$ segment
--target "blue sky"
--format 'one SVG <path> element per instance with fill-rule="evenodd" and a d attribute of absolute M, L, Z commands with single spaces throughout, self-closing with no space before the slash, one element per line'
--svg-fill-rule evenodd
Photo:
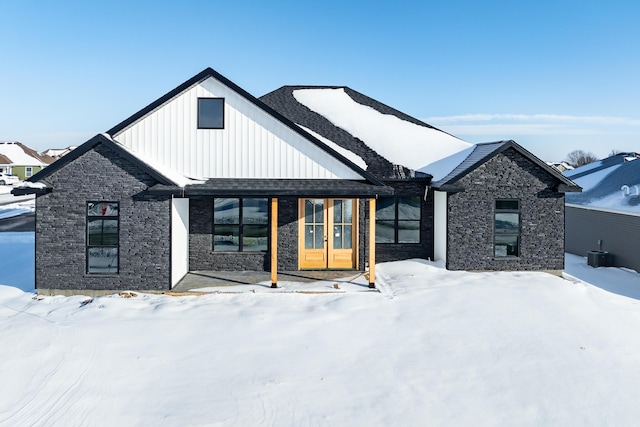
<path fill-rule="evenodd" d="M 111 1 L 107 2 L 0 0 L 0 140 L 18 140 L 38 150 L 76 145 L 108 129 L 205 68 L 212 67 L 257 97 L 286 84 L 345 85 L 473 143 L 512 138 L 544 160 L 561 160 L 573 149 L 584 149 L 604 158 L 613 149 L 640 152 L 640 58 L 638 54 L 640 2 L 634 1 L 462 1 L 404 1 L 386 2 L 325 0 L 321 2 L 287 1 Z"/>

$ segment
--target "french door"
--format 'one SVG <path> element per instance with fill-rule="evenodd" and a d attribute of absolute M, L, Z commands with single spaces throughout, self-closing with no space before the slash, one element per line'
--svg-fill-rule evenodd
<path fill-rule="evenodd" d="M 320 269 L 324 268 L 341 269 L 347 269 L 356 268 L 357 250 L 357 199 L 301 199 L 299 203 L 299 269 Z"/>

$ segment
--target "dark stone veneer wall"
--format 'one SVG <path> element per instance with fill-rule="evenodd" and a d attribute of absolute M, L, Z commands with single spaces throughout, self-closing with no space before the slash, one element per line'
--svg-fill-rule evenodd
<path fill-rule="evenodd" d="M 143 191 L 157 182 L 106 146 L 98 145 L 61 169 L 51 174 L 47 179 L 53 186 L 53 192 L 36 198 L 36 289 L 109 290 L 141 289 L 152 290 L 165 290 L 170 288 L 170 227 L 171 205 L 170 198 L 144 195 Z M 116 201 L 120 203 L 119 258 L 119 274 L 86 274 L 86 205 L 87 201 Z"/>
<path fill-rule="evenodd" d="M 564 266 L 564 194 L 552 191 L 553 187 L 558 184 L 557 180 L 513 149 L 508 149 L 485 163 L 461 179 L 458 184 L 465 188 L 464 192 L 448 195 L 448 218 L 447 267 L 452 270 L 562 270 Z M 495 258 L 494 253 L 494 216 L 496 199 L 519 199 L 521 235 L 520 248 L 520 256 L 516 258 Z"/>

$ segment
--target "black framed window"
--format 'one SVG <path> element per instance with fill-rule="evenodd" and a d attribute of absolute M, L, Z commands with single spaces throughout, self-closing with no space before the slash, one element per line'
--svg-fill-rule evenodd
<path fill-rule="evenodd" d="M 495 200 L 495 219 L 494 234 L 495 238 L 494 251 L 495 257 L 519 257 L 520 229 L 520 221 L 519 200 Z"/>
<path fill-rule="evenodd" d="M 213 225 L 213 251 L 238 251 L 242 252 L 257 251 L 267 251 L 268 243 L 268 198 L 214 198 Z"/>
<path fill-rule="evenodd" d="M 114 202 L 102 201 L 100 202 L 87 202 L 87 216 L 86 265 L 87 273 L 108 274 L 119 273 L 119 202 Z"/>
<path fill-rule="evenodd" d="M 224 129 L 224 98 L 198 98 L 198 129 Z"/>
<path fill-rule="evenodd" d="M 404 197 L 399 197 L 379 198 L 376 205 L 376 243 L 420 243 L 421 201 L 421 197 Z"/>

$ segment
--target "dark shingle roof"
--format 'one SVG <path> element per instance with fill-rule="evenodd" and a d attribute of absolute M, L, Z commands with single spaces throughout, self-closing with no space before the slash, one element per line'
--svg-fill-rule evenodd
<path fill-rule="evenodd" d="M 580 191 L 580 187 L 528 151 L 512 140 L 501 141 L 477 144 L 471 153 L 448 174 L 441 179 L 431 184 L 433 188 L 444 191 L 458 191 L 461 189 L 456 187 L 457 181 L 499 153 L 509 148 L 513 148 L 521 154 L 551 175 L 559 181 L 558 191 L 565 192 L 573 192 Z"/>
<path fill-rule="evenodd" d="M 157 185 L 150 189 L 151 193 L 172 194 L 179 194 L 187 196 L 237 196 L 283 197 L 287 196 L 296 197 L 359 197 L 388 196 L 393 195 L 393 187 L 375 185 L 362 181 L 341 180 L 333 179 L 271 179 L 267 180 L 245 179 L 226 179 L 210 179 L 202 184 L 187 185 L 184 189 L 178 187 Z"/>
<path fill-rule="evenodd" d="M 295 123 L 305 127 L 334 142 L 343 148 L 354 153 L 363 159 L 367 165 L 367 171 L 384 179 L 402 179 L 416 177 L 429 178 L 428 174 L 414 171 L 401 165 L 394 164 L 379 154 L 361 140 L 355 137 L 343 129 L 335 125 L 323 116 L 313 111 L 297 101 L 293 94 L 294 91 L 302 89 L 343 89 L 355 102 L 372 108 L 383 114 L 393 115 L 403 120 L 417 125 L 439 130 L 419 120 L 390 107 L 363 94 L 344 86 L 284 86 L 259 98 L 263 102 Z"/>

